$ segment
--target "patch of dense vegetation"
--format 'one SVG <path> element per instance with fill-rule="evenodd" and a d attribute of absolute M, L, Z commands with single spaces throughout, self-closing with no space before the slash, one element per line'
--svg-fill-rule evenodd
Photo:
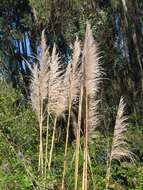
<path fill-rule="evenodd" d="M 36 122 L 36 117 L 29 105 L 19 90 L 14 89 L 5 83 L 1 83 L 0 96 L 0 106 L 1 110 L 0 115 L 0 182 L 0 188 L 7 190 L 20 190 L 39 189 L 39 187 L 43 185 L 42 179 L 41 179 L 37 170 L 38 154 L 38 122 Z M 143 150 L 142 144 L 143 138 L 143 126 L 130 123 L 128 127 L 127 135 L 131 150 L 136 154 L 137 158 L 136 164 L 124 163 L 121 165 L 118 163 L 114 163 L 111 184 L 111 189 L 115 189 L 142 190 L 143 188 Z M 90 189 L 93 189 L 93 182 L 97 189 L 105 189 L 106 161 L 106 154 L 107 140 L 103 134 L 99 132 L 96 136 L 96 147 L 94 141 L 90 145 L 90 159 L 91 163 L 89 171 L 89 179 Z M 56 136 L 52 166 L 51 171 L 48 177 L 48 185 L 49 189 L 57 189 L 61 183 L 64 152 L 64 141 L 61 137 L 64 133 L 63 129 L 59 129 Z M 74 157 L 75 139 L 70 146 L 67 157 L 68 163 L 66 178 L 67 189 L 73 189 L 74 183 Z M 79 177 L 82 178 L 82 168 L 83 154 L 81 151 L 80 156 L 80 167 Z M 134 121 L 134 115 L 129 118 Z M 49 135 L 51 140 L 52 130 Z"/>

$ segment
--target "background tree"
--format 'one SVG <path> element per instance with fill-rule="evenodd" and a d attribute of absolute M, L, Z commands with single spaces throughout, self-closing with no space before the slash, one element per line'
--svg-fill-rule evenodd
<path fill-rule="evenodd" d="M 110 79 L 105 86 L 106 90 L 107 103 L 112 105 L 119 100 L 119 95 L 123 94 L 127 97 L 131 112 L 141 112 L 142 107 L 140 102 L 142 98 L 143 84 L 143 55 L 142 50 L 143 34 L 142 30 L 143 24 L 143 15 L 142 10 L 143 4 L 141 0 L 136 1 L 118 0 L 104 0 L 100 1 L 86 0 L 69 0 L 65 1 L 61 0 L 48 0 L 40 1 L 29 0 L 24 1 L 2 0 L 0 7 L 1 12 L 0 16 L 1 36 L 0 34 L 1 52 L 1 60 L 8 72 L 8 77 L 12 82 L 14 86 L 23 86 L 28 95 L 27 86 L 29 86 L 29 70 L 25 61 L 25 59 L 31 62 L 33 62 L 31 55 L 39 54 L 40 40 L 40 36 L 43 29 L 46 31 L 47 43 L 51 48 L 55 41 L 64 61 L 68 62 L 71 56 L 72 49 L 71 51 L 70 45 L 75 39 L 76 35 L 79 36 L 83 46 L 83 38 L 85 30 L 85 24 L 88 19 L 91 24 L 96 41 L 100 43 L 100 49 L 102 49 L 102 54 L 104 65 L 108 78 Z M 137 102 L 137 105 L 131 106 L 133 100 Z M 110 100 L 112 96 L 113 101 Z"/>

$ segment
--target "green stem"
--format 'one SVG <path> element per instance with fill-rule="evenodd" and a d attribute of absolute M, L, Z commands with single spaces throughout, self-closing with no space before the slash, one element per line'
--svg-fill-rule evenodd
<path fill-rule="evenodd" d="M 66 188 L 64 186 L 65 182 L 65 178 L 67 163 L 67 154 L 68 146 L 69 132 L 70 123 L 71 111 L 71 97 L 69 103 L 69 107 L 68 120 L 67 125 L 66 140 L 65 146 L 64 161 L 63 174 L 62 181 L 62 185 L 61 189 L 63 190 Z"/>
<path fill-rule="evenodd" d="M 83 87 L 81 88 L 80 99 L 79 104 L 78 119 L 77 127 L 76 142 L 76 146 L 75 161 L 75 183 L 74 190 L 77 190 L 78 182 L 78 174 L 79 162 L 79 158 L 80 142 L 80 138 L 81 122 L 82 107 L 83 95 Z"/>
<path fill-rule="evenodd" d="M 109 188 L 110 181 L 111 173 L 111 162 L 109 162 L 109 165 L 107 169 L 106 180 L 106 190 L 110 189 Z"/>
<path fill-rule="evenodd" d="M 51 146 L 49 159 L 48 166 L 49 170 L 50 170 L 52 158 L 53 151 L 54 145 L 55 135 L 56 129 L 57 119 L 57 115 L 54 122 L 53 134 L 52 137 L 52 142 Z"/>
<path fill-rule="evenodd" d="M 48 111 L 47 118 L 47 129 L 46 138 L 46 142 L 45 155 L 45 168 L 44 172 L 46 173 L 44 173 L 45 179 L 45 185 L 46 185 L 47 171 L 48 155 L 48 147 L 49 133 L 49 113 Z"/>

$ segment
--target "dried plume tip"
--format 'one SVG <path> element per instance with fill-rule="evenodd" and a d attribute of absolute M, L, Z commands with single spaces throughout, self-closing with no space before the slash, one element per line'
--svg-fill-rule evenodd
<path fill-rule="evenodd" d="M 63 73 L 64 67 L 62 63 L 60 62 L 60 58 L 58 54 L 56 52 L 56 46 L 54 45 L 52 53 L 52 56 L 50 66 L 50 72 L 49 89 L 48 101 L 49 111 L 52 113 L 56 114 L 56 116 L 61 116 L 67 108 L 67 104 L 68 104 L 67 100 L 67 96 L 66 91 L 64 87 L 64 77 Z"/>
<path fill-rule="evenodd" d="M 30 96 L 31 102 L 33 109 L 36 113 L 38 116 L 38 120 L 40 117 L 41 104 L 43 104 L 44 99 L 48 98 L 47 97 L 48 91 L 49 71 L 49 62 L 50 60 L 48 58 L 48 49 L 46 45 L 46 41 L 44 35 L 44 30 L 42 33 L 41 39 L 41 43 L 42 53 L 41 58 L 39 64 L 35 64 L 31 70 L 32 74 L 31 86 L 30 87 L 31 92 Z"/>
<path fill-rule="evenodd" d="M 95 129 L 98 124 L 100 119 L 99 119 L 97 111 L 97 109 L 99 101 L 98 95 L 101 83 L 103 82 L 103 77 L 104 73 L 102 65 L 100 61 L 99 50 L 98 51 L 98 46 L 93 37 L 91 27 L 89 23 L 87 21 L 86 29 L 85 40 L 84 44 L 83 57 L 83 66 L 82 72 L 84 77 L 83 79 L 86 91 L 86 95 L 88 96 L 88 100 L 89 116 L 88 121 L 89 129 Z"/>
<path fill-rule="evenodd" d="M 113 138 L 110 157 L 110 162 L 112 162 L 112 160 L 116 160 L 121 161 L 121 159 L 128 159 L 133 162 L 135 161 L 134 158 L 134 154 L 130 151 L 129 151 L 126 139 L 126 135 L 125 134 L 127 130 L 127 123 L 128 117 L 124 115 L 125 107 L 124 99 L 125 98 L 121 97 L 118 110 L 117 115 L 115 126 Z"/>

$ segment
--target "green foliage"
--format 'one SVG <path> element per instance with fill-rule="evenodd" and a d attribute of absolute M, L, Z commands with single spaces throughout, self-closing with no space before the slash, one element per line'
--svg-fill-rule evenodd
<path fill-rule="evenodd" d="M 10 86 L 4 83 L 1 83 L 0 94 L 0 188 L 7 190 L 27 190 L 36 188 L 38 190 L 44 190 L 44 178 L 40 176 L 37 170 L 38 156 L 38 144 L 39 146 L 38 137 L 38 125 L 36 118 L 27 102 L 19 90 L 15 90 Z M 143 151 L 142 142 L 142 126 L 135 126 L 134 123 L 128 126 L 128 131 L 127 135 L 129 144 L 131 149 L 137 156 L 137 163 L 134 165 L 127 163 L 120 164 L 116 162 L 113 165 L 113 173 L 110 184 L 110 189 L 113 190 L 121 189 L 138 190 L 143 190 L 143 180 L 142 149 Z M 107 166 L 106 160 L 107 156 L 108 140 L 101 132 L 99 132 L 90 139 L 90 147 L 89 145 L 90 158 L 88 163 L 89 167 L 88 173 L 89 189 L 94 189 L 105 190 L 105 178 Z M 59 128 L 56 133 L 55 146 L 54 144 L 53 160 L 51 166 L 51 172 L 47 172 L 46 189 L 58 189 L 61 184 L 63 166 L 64 152 L 64 139 L 60 137 L 63 136 L 63 130 Z M 67 158 L 68 163 L 66 177 L 66 189 L 72 190 L 74 186 L 74 178 L 75 140 L 69 146 Z M 83 154 L 80 148 L 79 178 L 79 187 L 81 186 L 82 176 Z M 52 131 L 49 132 L 49 144 L 51 144 L 51 139 Z M 81 148 L 83 145 L 83 139 L 81 139 Z M 44 140 L 44 146 L 45 144 L 45 138 Z"/>
<path fill-rule="evenodd" d="M 36 119 L 34 115 L 28 107 L 25 102 L 24 98 L 20 92 L 13 89 L 5 84 L 1 84 L 0 95 L 0 152 L 0 187 L 2 187 L 9 190 L 28 189 L 31 187 L 31 180 L 30 180 L 26 170 L 31 170 L 31 163 L 34 163 L 37 158 L 36 152 L 37 148 L 37 142 L 36 138 L 37 134 L 36 127 L 36 122 L 35 124 Z M 33 156 L 33 152 L 35 152 L 34 154 Z M 26 159 L 26 164 L 25 162 Z"/>
<path fill-rule="evenodd" d="M 130 124 L 129 127 L 128 125 L 129 130 L 127 135 L 128 141 L 131 147 L 133 152 L 134 152 L 137 157 L 137 160 L 143 162 L 143 138 L 142 133 L 143 135 L 143 125 Z M 133 141 L 136 140 L 135 142 Z"/>

